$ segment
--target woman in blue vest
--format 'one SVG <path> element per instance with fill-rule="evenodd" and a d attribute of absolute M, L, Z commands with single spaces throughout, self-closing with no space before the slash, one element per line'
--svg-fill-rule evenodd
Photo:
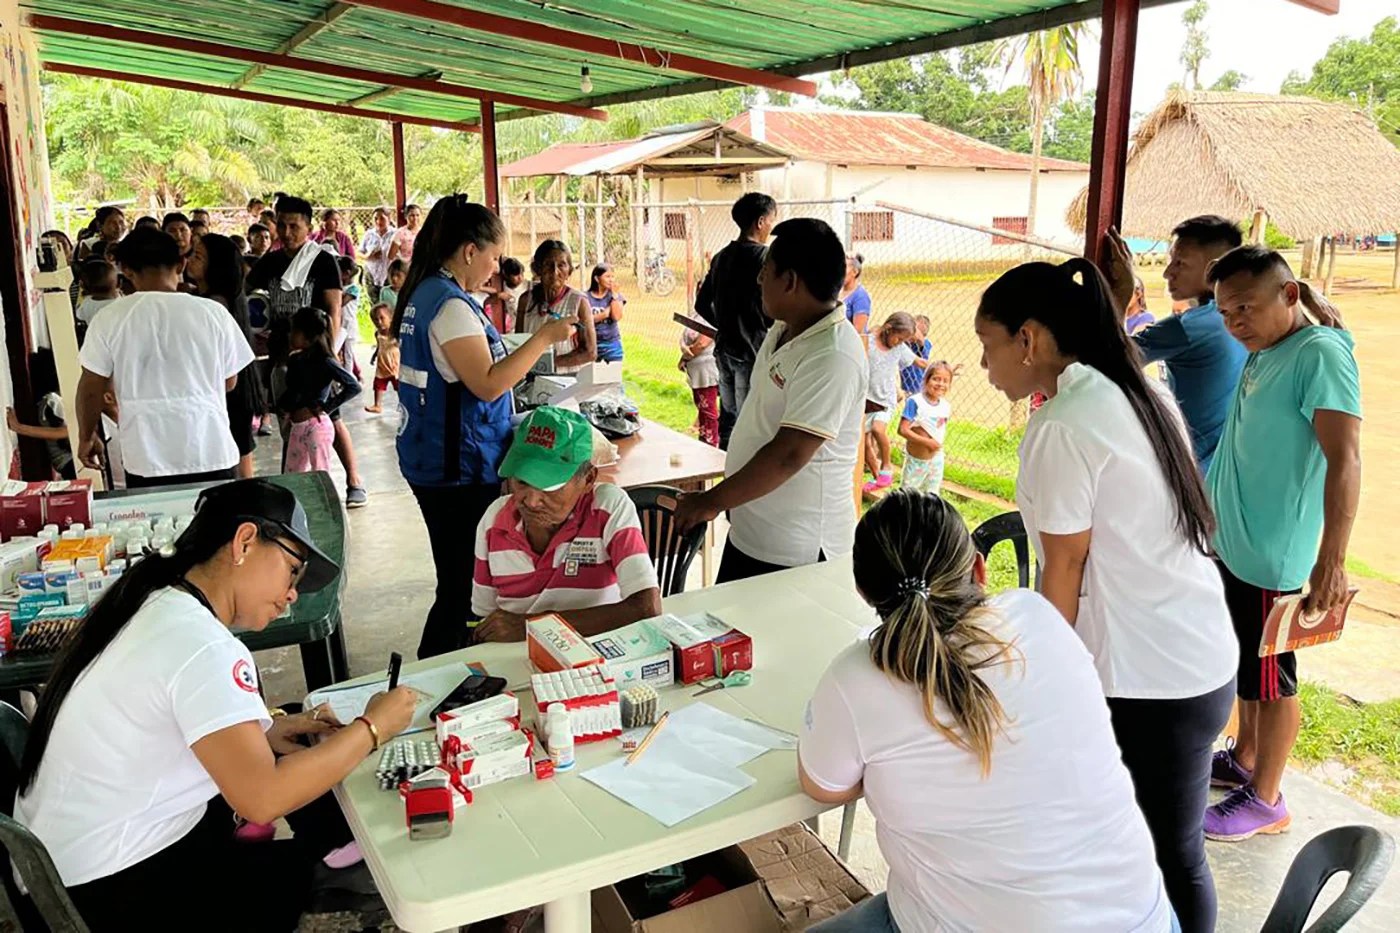
<path fill-rule="evenodd" d="M 471 292 L 480 291 L 496 271 L 506 231 L 498 215 L 458 193 L 436 202 L 417 236 L 413 258 L 398 300 L 391 332 L 399 333 L 401 352 L 399 395 L 404 415 L 396 444 L 402 472 L 419 504 L 429 536 L 437 578 L 435 602 L 428 615 L 418 650 L 419 659 L 456 650 L 467 642 L 476 525 L 490 504 L 500 495 L 501 481 L 497 473 L 511 435 L 512 389 L 554 343 L 572 338 L 573 323 L 551 320 L 512 354 Z"/>

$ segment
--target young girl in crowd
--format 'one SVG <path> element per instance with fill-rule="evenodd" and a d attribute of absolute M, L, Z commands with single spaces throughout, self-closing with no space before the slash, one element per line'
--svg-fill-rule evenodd
<path fill-rule="evenodd" d="M 391 311 L 397 307 L 399 298 L 399 293 L 405 281 L 409 265 L 403 260 L 397 259 L 390 262 L 387 269 L 387 283 L 380 291 L 379 302 L 387 304 Z"/>
<path fill-rule="evenodd" d="M 352 256 L 343 255 L 338 258 L 342 287 L 342 306 L 340 339 L 336 354 L 344 368 L 352 372 L 357 381 L 362 377 L 356 355 L 360 322 L 358 314 L 358 308 L 361 296 L 361 288 L 357 281 L 360 270 Z"/>
<path fill-rule="evenodd" d="M 104 259 L 93 258 L 83 262 L 79 269 L 83 299 L 76 309 L 77 320 L 85 327 L 91 323 L 99 311 L 121 296 L 118 286 L 118 270 L 114 264 Z"/>
<path fill-rule="evenodd" d="M 718 365 L 714 355 L 714 343 L 712 339 L 686 327 L 681 335 L 681 358 L 678 367 L 686 373 L 697 410 L 699 437 L 702 442 L 719 447 Z"/>
<path fill-rule="evenodd" d="M 1210 557 L 1215 522 L 1180 412 L 1165 388 L 1144 378 L 1142 359 L 1125 331 L 1101 272 L 1078 257 L 1060 265 L 1037 262 L 1017 266 L 996 280 L 983 294 L 974 324 L 989 382 L 1014 402 L 1040 390 L 1048 399 L 1029 421 L 1020 449 L 1016 499 L 1041 567 L 1041 589 L 1094 655 L 1116 738 L 1152 836 L 1166 887 L 1184 933 L 1207 933 L 1214 929 L 1218 902 L 1204 848 L 1203 820 L 1212 765 L 1213 744 L 1227 722 L 1234 698 L 1238 644 L 1227 608 L 1221 578 Z"/>
<path fill-rule="evenodd" d="M 590 287 L 586 297 L 592 311 L 597 343 L 597 360 L 603 362 L 620 362 L 623 358 L 622 344 L 618 325 L 621 320 L 626 299 L 617 293 L 612 265 L 604 263 L 595 266 L 592 272 Z"/>
<path fill-rule="evenodd" d="M 373 404 L 366 407 L 366 411 L 377 414 L 382 412 L 382 395 L 391 386 L 397 393 L 399 386 L 400 350 L 397 335 L 391 331 L 393 309 L 385 303 L 379 303 L 372 309 L 371 316 L 376 332 L 376 347 L 374 359 L 376 370 L 373 386 Z"/>
<path fill-rule="evenodd" d="M 283 472 L 292 473 L 328 470 L 333 459 L 334 428 L 329 415 L 362 391 L 359 381 L 340 365 L 332 352 L 328 324 L 325 315 L 317 309 L 308 307 L 294 313 L 290 326 L 290 353 L 286 375 L 286 388 L 278 400 L 277 411 L 288 417 L 291 423 L 284 454 Z"/>
<path fill-rule="evenodd" d="M 798 749 L 798 778 L 806 794 L 833 807 L 863 795 L 876 818 L 878 844 L 890 868 L 886 892 L 812 929 L 813 933 L 931 933 L 944 930 L 1045 931 L 1125 931 L 1167 933 L 1173 920 L 1144 819 L 1134 802 L 1132 784 L 1122 763 L 1089 654 L 1046 599 L 1027 589 L 986 595 L 986 565 L 955 508 L 939 498 L 898 489 L 870 508 L 855 530 L 853 560 L 856 588 L 881 619 L 871 635 L 840 652 L 822 676 L 808 705 Z"/>
<path fill-rule="evenodd" d="M 915 335 L 909 342 L 909 346 L 920 359 L 927 360 L 931 358 L 932 350 L 932 343 L 928 336 L 931 326 L 930 319 L 925 315 L 917 315 L 915 319 Z M 901 385 L 901 398 L 921 392 L 924 383 L 925 369 L 914 364 L 903 368 L 900 373 Z"/>
<path fill-rule="evenodd" d="M 939 493 L 944 473 L 944 442 L 951 409 L 947 396 L 954 374 L 954 367 L 944 361 L 930 363 L 924 373 L 924 382 L 920 393 L 909 396 L 905 403 L 898 429 L 898 434 L 906 440 L 906 454 L 901 480 L 901 488 L 934 495 Z"/>
<path fill-rule="evenodd" d="M 554 371 L 562 373 L 575 372 L 584 365 L 597 359 L 597 341 L 593 313 L 586 295 L 568 284 L 574 268 L 568 246 L 560 240 L 549 239 L 542 242 L 534 253 L 531 267 L 538 281 L 519 301 L 516 325 L 518 332 L 534 334 L 550 320 L 568 320 L 576 323 L 575 335 L 554 345 Z"/>
<path fill-rule="evenodd" d="M 889 316 L 877 332 L 868 336 L 868 384 L 866 398 L 866 464 L 875 478 L 865 484 L 864 491 L 869 492 L 889 487 L 893 481 L 890 438 L 888 428 L 898 401 L 900 370 L 907 366 L 927 367 L 929 361 L 918 358 L 907 342 L 915 335 L 915 322 L 908 313 L 896 312 Z"/>

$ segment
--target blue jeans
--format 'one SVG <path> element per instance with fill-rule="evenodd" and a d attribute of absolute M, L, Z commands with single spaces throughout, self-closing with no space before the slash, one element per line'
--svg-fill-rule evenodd
<path fill-rule="evenodd" d="M 719 379 L 720 413 L 719 427 L 720 433 L 720 447 L 727 450 L 730 435 L 739 413 L 749 392 L 753 361 L 716 353 Z"/>
<path fill-rule="evenodd" d="M 865 900 L 841 914 L 817 924 L 809 928 L 810 933 L 900 933 L 889 909 L 886 895 L 882 893 Z"/>

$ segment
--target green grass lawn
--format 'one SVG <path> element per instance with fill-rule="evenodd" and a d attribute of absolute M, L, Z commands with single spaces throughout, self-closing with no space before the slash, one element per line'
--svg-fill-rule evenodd
<path fill-rule="evenodd" d="M 1350 771 L 1344 789 L 1347 794 L 1391 816 L 1400 816 L 1400 700 L 1363 705 L 1320 685 L 1304 681 L 1300 686 L 1299 694 L 1302 710 L 1302 728 L 1292 757 L 1304 765 L 1319 765 L 1335 760 Z"/>

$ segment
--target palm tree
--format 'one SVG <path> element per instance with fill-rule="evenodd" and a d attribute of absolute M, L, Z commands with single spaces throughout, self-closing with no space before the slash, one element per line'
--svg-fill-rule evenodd
<path fill-rule="evenodd" d="M 1029 236 L 1035 236 L 1039 178 L 1045 124 L 1048 116 L 1060 102 L 1076 94 L 1082 83 L 1082 71 L 1078 55 L 1078 42 L 1086 27 L 1081 23 L 1075 23 L 1004 40 L 997 44 L 996 53 L 1008 72 L 1019 61 L 1024 69 L 1032 118 L 1032 161 L 1026 231 Z"/>

